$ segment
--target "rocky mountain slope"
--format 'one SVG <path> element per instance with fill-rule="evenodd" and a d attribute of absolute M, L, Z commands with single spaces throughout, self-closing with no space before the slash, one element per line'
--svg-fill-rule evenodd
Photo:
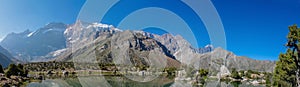
<path fill-rule="evenodd" d="M 124 31 L 116 28 L 111 25 L 96 23 L 89 23 L 78 21 L 74 24 L 69 26 L 61 23 L 51 23 L 42 28 L 41 28 L 36 31 L 32 32 L 28 30 L 21 33 L 10 33 L 1 43 L 1 45 L 12 53 L 12 55 L 24 61 L 48 61 L 52 60 L 57 61 L 90 62 L 106 64 L 117 63 L 131 63 L 135 66 L 139 66 L 144 65 L 148 66 L 156 63 L 160 63 L 164 65 L 164 63 L 158 61 L 165 61 L 166 65 L 170 67 L 178 67 L 182 64 L 194 67 L 195 69 L 204 68 L 210 69 L 216 71 L 220 71 L 220 67 L 224 66 L 229 69 L 235 68 L 239 70 L 246 70 L 265 71 L 269 72 L 273 71 L 275 64 L 273 61 L 266 61 L 254 60 L 246 57 L 238 56 L 231 52 L 220 48 L 214 49 L 213 45 L 208 45 L 203 48 L 193 48 L 189 42 L 179 35 L 166 34 L 160 35 L 155 34 L 142 31 Z M 157 61 L 154 63 L 150 61 Z"/>
<path fill-rule="evenodd" d="M 220 71 L 220 67 L 224 66 L 228 69 L 230 70 L 234 68 L 237 70 L 250 70 L 264 72 L 273 72 L 276 63 L 275 61 L 263 60 L 257 60 L 246 57 L 240 56 L 235 55 L 233 52 L 228 51 L 221 48 L 217 48 L 212 51 L 213 52 L 198 55 L 194 55 L 194 58 L 191 63 L 194 67 L 201 68 L 209 69 L 217 71 Z"/>
<path fill-rule="evenodd" d="M 93 23 L 89 24 L 85 23 L 79 21 L 75 24 L 67 29 L 65 32 L 66 37 L 68 38 L 67 41 L 68 50 L 63 54 L 59 56 L 54 60 L 59 61 L 74 61 L 74 59 L 77 61 L 95 62 L 95 61 L 103 64 L 107 64 L 116 63 L 116 62 L 129 64 L 131 63 L 135 66 L 149 66 L 152 62 L 151 61 L 165 60 L 166 66 L 174 66 L 179 67 L 180 63 L 175 58 L 169 51 L 166 47 L 156 40 L 133 31 L 124 31 L 120 30 L 108 25 L 97 23 Z M 128 55 L 119 55 L 121 52 L 124 52 Z M 130 61 L 124 61 L 126 58 Z M 128 56 L 122 58 L 120 56 Z M 158 54 L 162 54 L 159 57 Z M 152 54 L 156 53 L 157 55 Z"/>
<path fill-rule="evenodd" d="M 114 62 L 114 57 L 120 58 L 118 57 L 128 58 L 125 56 L 130 56 L 131 63 L 139 65 L 147 65 L 146 61 L 149 56 L 151 52 L 156 52 L 157 55 L 162 54 L 168 61 L 168 63 L 178 66 L 177 64 L 181 64 L 188 65 L 192 66 L 197 69 L 202 68 L 213 69 L 211 70 L 219 71 L 221 66 L 224 66 L 229 69 L 235 68 L 238 70 L 248 70 L 263 71 L 272 72 L 275 65 L 275 61 L 265 61 L 255 60 L 245 57 L 235 55 L 231 52 L 220 48 L 213 50 L 213 46 L 208 45 L 204 48 L 194 48 L 183 38 L 179 35 L 174 36 L 170 34 L 158 35 L 142 31 L 123 31 L 113 27 L 114 26 L 104 24 L 96 23 L 86 23 L 79 21 L 77 23 L 69 27 L 64 33 L 67 39 L 67 43 L 68 49 L 61 55 L 56 58 L 56 61 L 72 61 L 72 58 L 79 58 L 82 62 L 88 58 L 94 57 L 95 58 L 88 61 L 94 61 L 104 63 L 110 63 Z M 125 62 L 127 61 L 123 60 L 121 61 Z"/>

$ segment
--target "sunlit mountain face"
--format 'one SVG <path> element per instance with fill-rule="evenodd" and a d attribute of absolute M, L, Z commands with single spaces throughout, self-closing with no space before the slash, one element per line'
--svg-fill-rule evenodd
<path fill-rule="evenodd" d="M 119 87 L 273 87 L 300 87 L 300 29 L 298 25 L 300 24 L 300 0 L 290 0 L 286 1 L 282 0 L 40 0 L 0 0 L 0 65 L 0 87 Z"/>
<path fill-rule="evenodd" d="M 112 70 L 119 69 L 121 73 L 123 70 L 141 66 L 148 67 L 152 67 L 147 70 L 154 70 L 154 71 L 172 68 L 185 69 L 182 67 L 192 67 L 196 69 L 206 69 L 211 70 L 209 74 L 213 76 L 218 75 L 231 75 L 230 71 L 233 69 L 241 71 L 245 71 L 250 70 L 262 72 L 271 72 L 274 70 L 275 62 L 271 61 L 264 61 L 254 60 L 250 58 L 235 55 L 234 53 L 221 48 L 215 48 L 211 44 L 201 48 L 193 48 L 193 46 L 180 35 L 173 35 L 163 31 L 153 29 L 155 28 L 142 30 L 124 30 L 116 28 L 111 25 L 99 23 L 90 23 L 81 21 L 77 21 L 76 23 L 67 25 L 62 23 L 51 23 L 34 31 L 27 30 L 20 33 L 11 33 L 0 43 L 9 50 L 8 51 L 3 48 L 1 48 L 0 52 L 1 64 L 7 67 L 9 63 L 20 61 L 22 61 L 29 70 L 34 71 L 42 71 L 46 69 L 35 67 L 46 67 L 50 65 L 55 65 L 48 68 L 54 69 L 58 67 L 55 66 L 68 65 L 67 68 L 81 71 L 88 69 L 99 69 Z M 116 68 L 112 68 L 105 65 L 115 65 Z M 40 84 L 29 84 L 32 86 L 46 84 L 44 83 Z M 138 80 L 137 78 L 133 78 L 127 77 L 127 79 Z M 96 62 L 103 68 L 99 68 L 98 64 L 92 65 Z M 5 55 L 1 53 L 10 54 L 9 51 L 13 55 Z M 127 55 L 129 57 L 123 57 Z M 166 83 L 162 84 L 166 86 Z M 79 64 L 84 62 L 84 64 Z M 17 60 L 13 58 L 17 58 Z"/>

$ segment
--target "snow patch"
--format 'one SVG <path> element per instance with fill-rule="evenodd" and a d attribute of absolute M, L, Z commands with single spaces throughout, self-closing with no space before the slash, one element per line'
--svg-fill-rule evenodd
<path fill-rule="evenodd" d="M 31 37 L 34 33 L 35 32 L 32 32 L 28 34 L 27 37 Z"/>
<path fill-rule="evenodd" d="M 59 49 L 61 50 L 54 51 L 53 54 L 54 58 L 56 56 L 58 56 L 63 53 L 63 52 L 67 50 L 68 49 Z"/>
<path fill-rule="evenodd" d="M 64 30 L 63 29 L 55 28 L 53 29 L 49 29 L 42 32 L 45 33 L 46 33 L 50 31 L 54 31 L 63 32 Z"/>
<path fill-rule="evenodd" d="M 114 26 L 105 24 L 99 23 L 92 23 L 92 24 L 87 26 L 86 28 L 114 28 L 112 27 Z"/>

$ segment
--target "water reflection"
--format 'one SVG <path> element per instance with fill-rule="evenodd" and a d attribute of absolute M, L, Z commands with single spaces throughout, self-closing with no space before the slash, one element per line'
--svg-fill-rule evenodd
<path fill-rule="evenodd" d="M 123 77 L 117 76 L 105 76 L 104 78 L 93 76 L 95 77 L 90 76 L 88 77 L 75 78 L 55 79 L 50 79 L 44 80 L 40 82 L 33 82 L 27 85 L 27 87 L 266 87 L 262 85 L 259 85 L 255 86 L 250 84 L 238 82 L 226 82 L 210 81 L 206 82 L 204 86 L 194 86 L 191 84 L 187 82 L 185 82 L 175 81 L 166 77 L 161 77 L 152 81 L 148 82 L 139 82 L 133 81 L 129 79 Z"/>
<path fill-rule="evenodd" d="M 205 85 L 204 87 L 266 87 L 263 85 L 252 85 L 248 83 L 238 82 L 233 82 L 235 81 L 231 82 L 224 82 L 212 81 L 208 81 Z"/>
<path fill-rule="evenodd" d="M 41 82 L 33 82 L 27 85 L 27 87 L 167 87 L 171 86 L 172 83 L 173 85 L 173 80 L 165 77 L 160 77 L 149 82 L 141 82 L 133 81 L 129 79 L 123 77 L 117 76 L 108 76 L 102 77 L 94 76 L 90 76 L 88 77 L 73 78 L 57 79 L 50 79 L 44 80 Z"/>
<path fill-rule="evenodd" d="M 70 84 L 66 82 L 68 81 L 61 79 L 47 79 L 49 80 L 44 80 L 40 82 L 33 82 L 27 85 L 27 87 L 71 87 L 71 85 L 68 85 Z"/>

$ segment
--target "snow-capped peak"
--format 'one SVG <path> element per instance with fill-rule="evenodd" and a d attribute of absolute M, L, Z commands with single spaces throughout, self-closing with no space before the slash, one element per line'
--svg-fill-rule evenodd
<path fill-rule="evenodd" d="M 214 46 L 210 44 L 209 44 L 204 47 L 206 48 L 214 48 Z"/>
<path fill-rule="evenodd" d="M 87 26 L 87 28 L 95 28 L 108 29 L 118 31 L 123 31 L 119 29 L 114 27 L 113 25 L 104 24 L 95 22 L 96 23 L 92 23 L 92 24 Z"/>
<path fill-rule="evenodd" d="M 110 28 L 114 26 L 110 25 L 99 23 L 92 23 L 92 24 L 87 26 L 87 28 L 93 28 L 91 27 L 95 28 L 99 27 L 100 28 Z"/>

